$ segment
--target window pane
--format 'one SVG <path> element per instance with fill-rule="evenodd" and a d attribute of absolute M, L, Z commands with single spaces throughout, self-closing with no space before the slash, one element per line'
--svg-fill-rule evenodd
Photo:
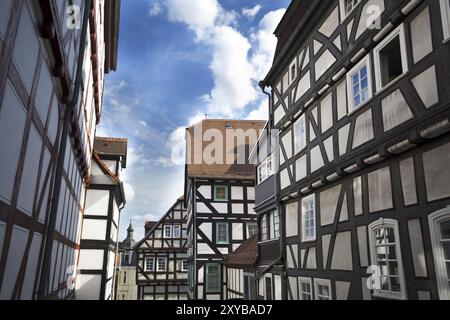
<path fill-rule="evenodd" d="M 444 222 L 440 224 L 441 229 L 441 233 L 442 239 L 445 239 L 450 240 L 450 220 L 445 222 Z"/>
<path fill-rule="evenodd" d="M 388 84 L 393 80 L 400 76 L 403 72 L 402 64 L 401 49 L 400 42 L 400 38 L 401 37 L 397 36 L 379 52 L 380 58 L 381 78 L 383 87 Z"/>
<path fill-rule="evenodd" d="M 392 228 L 386 228 L 386 235 L 387 243 L 391 244 L 395 244 L 396 240 L 395 241 L 395 236 L 394 229 Z"/>
<path fill-rule="evenodd" d="M 390 275 L 399 275 L 398 264 L 398 262 L 394 261 L 390 261 L 389 264 L 389 269 Z"/>
<path fill-rule="evenodd" d="M 447 277 L 450 282 L 450 261 L 448 261 L 447 263 L 446 261 L 447 276 Z"/>
<path fill-rule="evenodd" d="M 391 278 L 391 290 L 394 292 L 401 292 L 401 290 L 400 279 L 398 277 L 395 277 Z"/>
<path fill-rule="evenodd" d="M 389 284 L 389 278 L 387 277 L 381 277 L 381 290 L 386 291 L 390 291 Z"/>

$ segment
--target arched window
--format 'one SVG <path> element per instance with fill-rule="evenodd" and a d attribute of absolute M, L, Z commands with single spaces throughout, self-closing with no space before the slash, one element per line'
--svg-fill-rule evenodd
<path fill-rule="evenodd" d="M 406 299 L 405 283 L 401 255 L 400 239 L 399 235 L 398 224 L 397 220 L 387 219 L 381 219 L 369 225 L 370 245 L 370 249 L 372 261 L 372 265 L 376 267 L 375 273 L 372 275 L 374 286 L 373 291 L 374 296 L 391 299 Z"/>
<path fill-rule="evenodd" d="M 429 216 L 429 221 L 430 229 L 436 273 L 437 282 L 440 299 L 445 300 L 450 300 L 450 206 L 447 208 L 434 213 Z"/>

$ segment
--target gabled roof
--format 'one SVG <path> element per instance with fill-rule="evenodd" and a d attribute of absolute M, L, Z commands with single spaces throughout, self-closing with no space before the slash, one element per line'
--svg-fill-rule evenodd
<path fill-rule="evenodd" d="M 255 179 L 255 169 L 253 165 L 249 163 L 249 157 L 250 153 L 267 121 L 233 120 L 224 120 L 206 119 L 188 128 L 186 133 L 187 149 L 187 169 L 186 173 L 188 177 L 224 179 Z M 202 155 L 206 154 L 210 154 L 212 145 L 216 142 L 216 136 L 220 133 L 223 138 L 221 142 L 223 146 L 223 150 L 219 150 L 222 154 L 222 158 L 217 160 L 221 163 L 207 163 Z M 240 132 L 248 133 L 254 130 L 254 136 L 248 136 L 245 140 L 245 145 L 237 145 L 233 141 L 228 142 L 227 135 L 233 132 L 229 130 L 240 130 Z M 245 154 L 238 155 L 245 157 L 245 163 L 238 164 L 236 160 L 239 150 L 245 150 Z M 234 153 L 234 163 L 227 163 L 226 160 L 230 153 Z M 213 133 L 213 137 L 208 141 L 209 137 L 205 138 L 205 132 Z M 203 139 L 198 139 L 196 133 L 200 133 Z M 233 149 L 227 150 L 227 144 Z M 248 137 L 252 138 L 251 141 Z"/>
<path fill-rule="evenodd" d="M 94 144 L 94 151 L 101 157 L 106 156 L 113 157 L 117 157 L 122 159 L 122 167 L 126 168 L 127 152 L 128 139 L 124 138 L 99 137 L 95 137 Z"/>
<path fill-rule="evenodd" d="M 164 221 L 172 212 L 177 206 L 179 204 L 183 204 L 184 200 L 184 198 L 182 195 L 175 203 L 161 218 L 158 222 L 146 222 L 145 225 L 147 227 L 147 223 L 149 223 L 151 227 L 147 233 L 145 234 L 144 238 L 139 241 L 135 246 L 137 248 L 141 246 L 146 240 Z M 146 229 L 147 232 L 147 228 Z"/>
<path fill-rule="evenodd" d="M 250 238 L 244 242 L 233 252 L 225 256 L 224 260 L 224 264 L 230 266 L 243 266 L 250 267 L 255 265 L 257 261 L 258 257 L 258 235 L 254 235 L 254 236 Z"/>

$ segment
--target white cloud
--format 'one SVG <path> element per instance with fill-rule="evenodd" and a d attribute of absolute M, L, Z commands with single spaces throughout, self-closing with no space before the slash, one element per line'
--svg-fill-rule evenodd
<path fill-rule="evenodd" d="M 159 15 L 162 11 L 162 6 L 160 2 L 158 1 L 152 1 L 150 5 L 149 12 L 149 16 L 154 16 Z"/>
<path fill-rule="evenodd" d="M 246 120 L 268 120 L 269 111 L 268 108 L 268 103 L 267 99 L 263 98 L 262 97 L 260 104 L 258 108 L 253 110 L 249 114 L 246 118 Z"/>
<path fill-rule="evenodd" d="M 259 4 L 252 8 L 243 8 L 242 10 L 242 14 L 246 17 L 252 20 L 253 20 L 260 11 L 262 8 L 263 7 Z"/>

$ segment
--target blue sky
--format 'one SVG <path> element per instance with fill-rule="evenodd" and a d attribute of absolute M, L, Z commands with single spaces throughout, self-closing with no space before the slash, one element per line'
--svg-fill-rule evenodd
<path fill-rule="evenodd" d="M 134 0 L 122 1 L 119 52 L 118 71 L 107 76 L 106 80 L 102 118 L 96 134 L 101 136 L 124 137 L 129 138 L 129 151 L 128 167 L 123 174 L 128 203 L 122 214 L 119 238 L 124 239 L 131 218 L 135 229 L 135 239 L 143 237 L 143 225 L 145 220 L 158 220 L 183 192 L 184 167 L 183 162 L 184 138 L 184 128 L 204 118 L 206 114 L 211 118 L 267 119 L 267 100 L 256 85 L 270 68 L 276 43 L 273 32 L 291 0 Z"/>

